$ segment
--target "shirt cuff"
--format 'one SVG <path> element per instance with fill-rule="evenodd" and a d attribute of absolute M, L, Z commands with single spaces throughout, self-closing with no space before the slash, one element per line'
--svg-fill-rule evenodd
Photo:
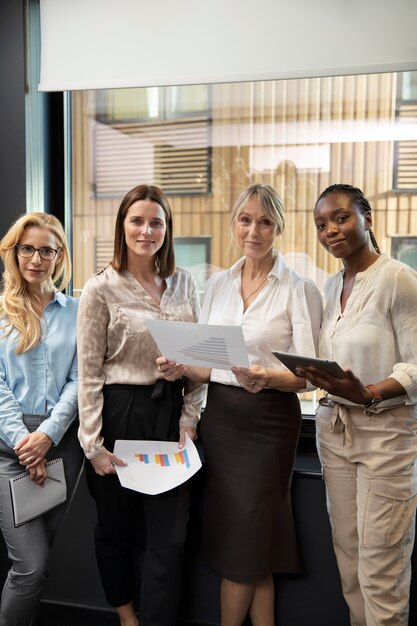
<path fill-rule="evenodd" d="M 48 418 L 48 419 L 44 420 L 37 429 L 37 431 L 42 432 L 48 436 L 53 442 L 54 446 L 58 445 L 62 438 L 64 433 L 58 424 L 54 421 Z"/>
<path fill-rule="evenodd" d="M 30 433 L 22 423 L 22 428 L 17 431 L 13 429 L 13 433 L 10 433 L 10 437 L 5 433 L 0 433 L 0 438 L 13 450 L 18 443 L 25 437 Z"/>
<path fill-rule="evenodd" d="M 87 459 L 91 460 L 107 452 L 107 449 L 103 446 L 99 447 L 97 447 L 84 452 Z"/>
<path fill-rule="evenodd" d="M 199 420 L 197 418 L 193 419 L 194 418 L 184 416 L 180 418 L 179 425 L 180 428 L 192 428 L 196 429 Z"/>
<path fill-rule="evenodd" d="M 413 404 L 417 402 L 417 384 L 415 380 L 407 373 L 406 369 L 395 368 L 393 373 L 388 377 L 394 379 L 398 381 L 402 385 L 405 390 L 408 397 L 409 403 Z"/>

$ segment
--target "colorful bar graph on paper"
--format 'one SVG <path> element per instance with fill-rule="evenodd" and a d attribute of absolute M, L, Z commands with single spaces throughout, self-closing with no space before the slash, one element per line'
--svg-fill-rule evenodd
<path fill-rule="evenodd" d="M 191 466 L 187 450 L 183 450 L 183 451 L 176 453 L 173 455 L 177 464 L 185 465 L 187 469 L 191 467 Z M 154 454 L 154 462 L 162 467 L 169 467 L 171 466 L 168 454 Z M 149 464 L 151 463 L 151 459 L 149 454 L 141 453 L 136 453 L 134 456 L 140 463 Z"/>
<path fill-rule="evenodd" d="M 187 450 L 184 450 L 178 453 L 175 453 L 175 458 L 177 463 L 185 464 L 188 469 L 190 467 L 190 463 L 188 455 Z"/>
<path fill-rule="evenodd" d="M 170 465 L 169 461 L 168 454 L 156 454 L 155 457 L 155 462 L 163 467 L 169 467 Z"/>
<path fill-rule="evenodd" d="M 135 454 L 135 458 L 139 459 L 139 462 L 146 463 L 144 464 L 149 464 L 149 455 L 147 454 Z"/>

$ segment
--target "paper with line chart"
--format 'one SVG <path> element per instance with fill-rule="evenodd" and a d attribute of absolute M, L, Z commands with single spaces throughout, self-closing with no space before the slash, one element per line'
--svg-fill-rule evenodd
<path fill-rule="evenodd" d="M 122 486 L 139 492 L 154 495 L 167 491 L 185 482 L 201 468 L 201 461 L 196 448 L 187 433 L 184 447 L 180 450 L 177 442 L 130 440 L 115 440 L 114 454 L 126 462 L 126 466 L 115 466 L 118 477 Z"/>
<path fill-rule="evenodd" d="M 169 359 L 182 364 L 203 367 L 230 370 L 232 366 L 245 367 L 250 367 L 248 356 L 241 327 L 237 326 L 215 325 L 159 320 L 148 320 L 147 325 L 162 354 Z"/>

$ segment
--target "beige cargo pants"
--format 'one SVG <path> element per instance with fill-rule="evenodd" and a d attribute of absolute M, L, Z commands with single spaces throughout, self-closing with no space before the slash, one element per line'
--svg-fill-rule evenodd
<path fill-rule="evenodd" d="M 375 414 L 356 407 L 335 404 L 331 406 L 319 406 L 316 419 L 318 449 L 326 485 L 327 504 L 332 530 L 333 543 L 341 578 L 343 592 L 350 611 L 351 626 L 408 626 L 408 611 L 411 570 L 410 558 L 413 550 L 417 496 L 417 415 L 414 407 L 402 406 Z"/>

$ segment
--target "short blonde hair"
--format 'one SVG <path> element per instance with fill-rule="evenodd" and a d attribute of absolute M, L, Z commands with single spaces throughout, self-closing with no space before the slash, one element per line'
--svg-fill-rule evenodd
<path fill-rule="evenodd" d="M 15 329 L 20 336 L 16 352 L 21 353 L 29 350 L 37 344 L 41 337 L 40 317 L 37 306 L 37 299 L 29 289 L 19 269 L 16 247 L 19 243 L 26 229 L 34 226 L 47 229 L 56 237 L 60 250 L 51 279 L 51 290 L 61 290 L 67 286 L 71 277 L 71 261 L 64 230 L 59 220 L 53 215 L 38 212 L 34 212 L 23 215 L 14 222 L 0 243 L 0 257 L 4 266 L 2 285 L 2 298 L 0 304 L 0 314 L 8 319 L 3 321 L 1 328 L 6 330 L 2 337 L 8 336 Z"/>

